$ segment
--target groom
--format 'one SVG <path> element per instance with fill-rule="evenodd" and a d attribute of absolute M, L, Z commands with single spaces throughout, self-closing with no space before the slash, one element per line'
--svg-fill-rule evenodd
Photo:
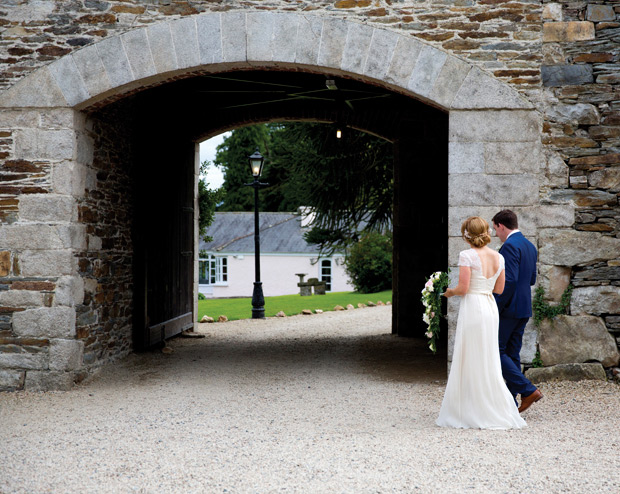
<path fill-rule="evenodd" d="M 523 412 L 535 402 L 541 399 L 544 395 L 521 373 L 520 354 L 524 329 L 532 313 L 531 286 L 535 284 L 537 255 L 535 247 L 518 229 L 518 222 L 515 213 L 509 210 L 502 210 L 493 217 L 492 222 L 497 235 L 503 243 L 499 251 L 505 259 L 505 287 L 503 293 L 495 296 L 500 318 L 499 329 L 499 344 L 502 372 L 508 388 L 514 397 L 521 394 L 521 405 L 518 412 Z"/>

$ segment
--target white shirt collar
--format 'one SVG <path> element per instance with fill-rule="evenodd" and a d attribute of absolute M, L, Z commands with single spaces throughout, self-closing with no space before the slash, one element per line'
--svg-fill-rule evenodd
<path fill-rule="evenodd" d="M 506 238 L 506 240 L 512 235 L 518 232 L 520 232 L 520 230 L 518 229 L 516 229 L 512 231 L 511 232 Z"/>

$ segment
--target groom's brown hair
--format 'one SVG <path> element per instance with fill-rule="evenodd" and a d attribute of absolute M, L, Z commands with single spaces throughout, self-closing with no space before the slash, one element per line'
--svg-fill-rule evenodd
<path fill-rule="evenodd" d="M 499 212 L 492 218 L 492 222 L 496 225 L 503 225 L 510 230 L 514 230 L 518 228 L 518 222 L 516 214 L 512 211 L 507 209 Z"/>

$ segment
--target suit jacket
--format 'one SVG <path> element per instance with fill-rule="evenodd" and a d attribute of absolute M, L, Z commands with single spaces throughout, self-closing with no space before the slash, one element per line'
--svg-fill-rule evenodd
<path fill-rule="evenodd" d="M 536 283 L 536 275 L 537 251 L 533 244 L 523 236 L 522 232 L 516 232 L 506 239 L 499 251 L 505 259 L 506 281 L 503 293 L 495 296 L 500 317 L 509 318 L 528 318 L 532 316 L 531 286 Z"/>

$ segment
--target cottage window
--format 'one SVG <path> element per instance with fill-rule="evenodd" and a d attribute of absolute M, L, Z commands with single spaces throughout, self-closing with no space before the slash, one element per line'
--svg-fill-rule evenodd
<path fill-rule="evenodd" d="M 332 261 L 329 259 L 325 259 L 321 261 L 321 265 L 320 280 L 326 282 L 326 291 L 331 291 L 332 269 Z"/>
<path fill-rule="evenodd" d="M 209 255 L 205 258 L 199 259 L 199 284 L 204 285 L 222 284 L 227 282 L 227 257 L 217 257 L 213 255 Z"/>

